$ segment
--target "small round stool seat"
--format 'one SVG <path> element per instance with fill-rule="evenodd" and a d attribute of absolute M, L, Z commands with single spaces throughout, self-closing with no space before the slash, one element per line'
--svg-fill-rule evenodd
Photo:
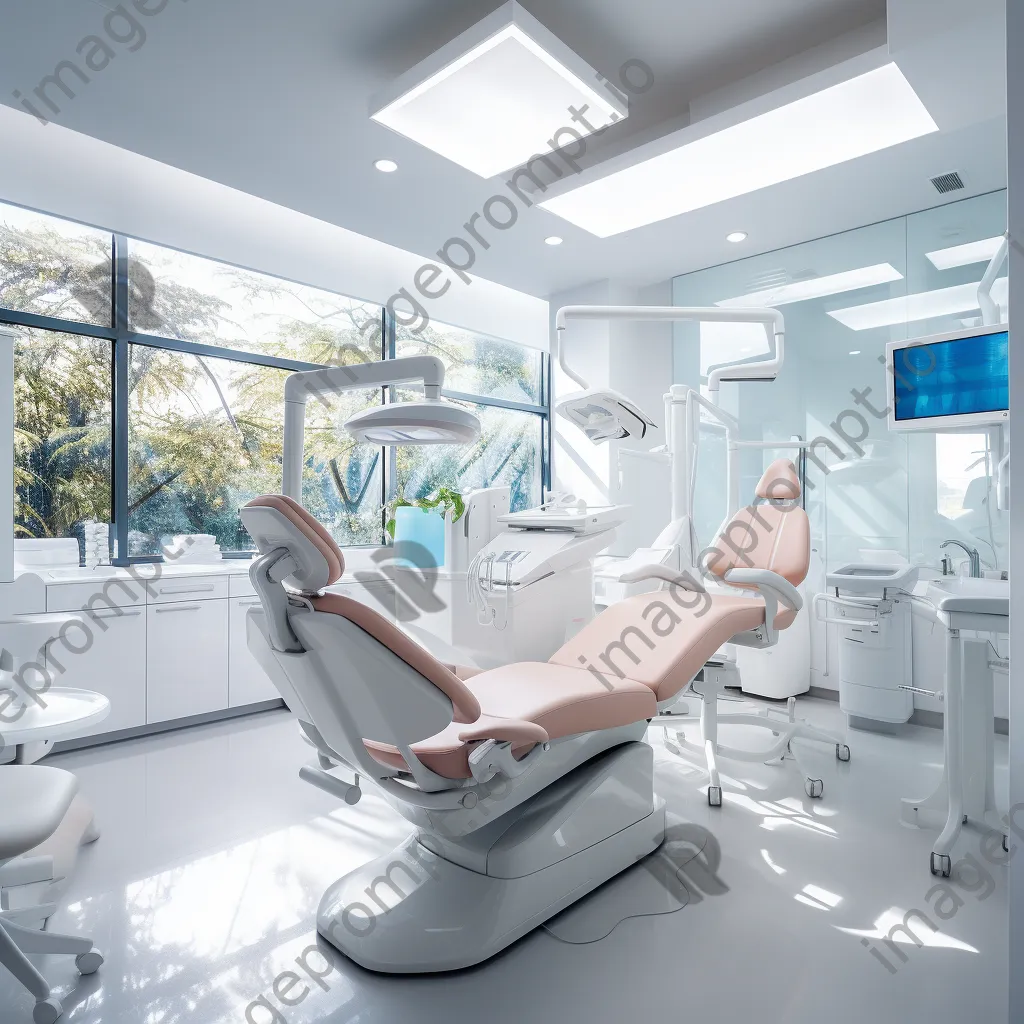
<path fill-rule="evenodd" d="M 26 765 L 7 765 L 0 769 L 0 862 L 12 859 L 34 848 L 49 839 L 61 824 L 73 801 L 78 789 L 78 779 L 69 772 L 48 766 Z"/>

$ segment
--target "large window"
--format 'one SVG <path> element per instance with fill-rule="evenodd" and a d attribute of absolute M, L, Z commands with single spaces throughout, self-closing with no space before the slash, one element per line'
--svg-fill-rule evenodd
<path fill-rule="evenodd" d="M 303 502 L 342 544 L 380 544 L 383 539 L 383 505 L 397 492 L 416 498 L 443 486 L 467 489 L 495 484 L 509 485 L 516 509 L 538 503 L 548 472 L 547 358 L 537 351 L 439 323 L 412 334 L 389 321 L 381 307 L 301 284 L 0 204 L 0 322 L 16 326 L 22 336 L 16 347 L 16 532 L 23 537 L 79 537 L 84 520 L 114 521 L 119 560 L 158 558 L 177 534 L 211 533 L 226 554 L 245 554 L 253 549 L 237 509 L 255 495 L 281 488 L 284 380 L 292 371 L 420 354 L 439 355 L 447 368 L 445 396 L 473 408 L 483 421 L 483 436 L 475 446 L 387 450 L 354 443 L 342 425 L 356 411 L 403 396 L 383 388 L 348 393 L 308 404 Z"/>

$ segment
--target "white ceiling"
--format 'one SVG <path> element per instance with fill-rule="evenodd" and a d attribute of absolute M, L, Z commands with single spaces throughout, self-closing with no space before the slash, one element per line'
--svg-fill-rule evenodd
<path fill-rule="evenodd" d="M 201 0 L 169 0 L 163 11 L 143 22 L 149 37 L 133 54 L 124 50 L 53 118 L 69 128 L 426 256 L 435 253 L 501 185 L 476 176 L 372 122 L 367 115 L 371 95 L 498 5 L 497 0 Z M 608 278 L 642 284 L 941 203 L 927 178 L 957 168 L 967 179 L 968 195 L 1005 187 L 1005 90 L 1003 74 L 1002 0 L 888 0 L 888 42 L 895 57 L 943 130 L 939 133 L 826 171 L 609 239 L 598 239 L 546 212 L 531 208 L 480 257 L 472 272 L 541 297 L 582 282 Z M 741 80 L 817 49 L 818 59 L 850 38 L 885 38 L 885 0 L 526 0 L 523 5 L 590 63 L 611 78 L 623 61 L 639 57 L 655 71 L 655 87 L 633 102 L 630 119 L 604 136 L 594 153 L 611 156 L 687 123 L 691 113 Z M 64 58 L 74 58 L 79 39 L 100 30 L 109 0 L 0 0 L 0 97 L 15 107 L 14 89 L 27 93 Z M 386 176 L 372 169 L 373 160 L 386 156 L 399 161 L 399 172 Z M 750 233 L 739 247 L 723 241 L 736 228 Z M 557 249 L 542 244 L 553 233 L 566 239 Z"/>

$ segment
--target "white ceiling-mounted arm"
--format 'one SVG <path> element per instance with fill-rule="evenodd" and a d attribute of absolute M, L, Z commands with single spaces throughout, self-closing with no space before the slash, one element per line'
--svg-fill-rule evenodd
<path fill-rule="evenodd" d="M 348 391 L 422 381 L 427 401 L 439 401 L 445 377 L 445 369 L 441 360 L 433 356 L 418 356 L 390 360 L 329 367 L 290 374 L 285 383 L 285 410 L 282 493 L 300 502 L 304 456 L 305 403 L 312 397 L 322 397 Z"/>
<path fill-rule="evenodd" d="M 718 391 L 721 380 L 742 380 L 774 378 L 783 364 L 785 325 L 783 314 L 778 310 L 766 307 L 754 307 L 743 309 L 715 307 L 570 305 L 558 309 L 555 320 L 555 350 L 561 370 L 586 391 L 590 385 L 566 365 L 562 335 L 570 319 L 689 322 L 762 323 L 771 345 L 774 341 L 774 355 L 771 359 L 738 365 L 715 367 L 709 377 L 709 388 L 713 394 Z"/>
<path fill-rule="evenodd" d="M 997 250 L 989 264 L 978 288 L 978 300 L 982 313 L 982 321 L 985 326 L 994 326 L 999 324 L 1001 320 L 999 307 L 992 296 L 992 290 L 997 279 L 998 274 L 1008 254 L 1009 248 L 1009 233 L 1006 232 Z"/>

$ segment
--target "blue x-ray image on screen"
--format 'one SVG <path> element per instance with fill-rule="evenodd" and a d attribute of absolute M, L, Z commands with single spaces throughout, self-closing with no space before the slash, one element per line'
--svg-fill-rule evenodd
<path fill-rule="evenodd" d="M 1009 409 L 1008 332 L 1003 331 L 894 350 L 893 354 L 895 417 L 897 421 L 998 412 Z"/>

